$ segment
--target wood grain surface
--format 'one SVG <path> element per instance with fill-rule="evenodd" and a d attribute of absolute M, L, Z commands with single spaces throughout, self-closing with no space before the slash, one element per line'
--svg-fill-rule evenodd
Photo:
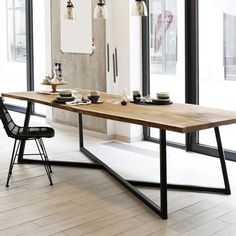
<path fill-rule="evenodd" d="M 78 113 L 104 118 L 114 120 L 162 129 L 182 133 L 188 133 L 204 129 L 236 123 L 236 112 L 227 110 L 217 109 L 195 105 L 174 103 L 170 105 L 154 105 L 148 106 L 129 103 L 125 106 L 118 104 L 114 104 L 109 101 L 109 94 L 101 93 L 100 99 L 105 101 L 101 104 L 79 105 L 75 106 L 51 102 L 55 99 L 56 95 L 39 94 L 39 93 L 33 91 L 31 92 L 24 92 L 2 93 L 2 97 L 6 97 L 33 102 L 42 104 Z M 81 94 L 88 94 L 88 90 L 77 90 Z M 119 94 L 115 97 L 119 100 Z"/>

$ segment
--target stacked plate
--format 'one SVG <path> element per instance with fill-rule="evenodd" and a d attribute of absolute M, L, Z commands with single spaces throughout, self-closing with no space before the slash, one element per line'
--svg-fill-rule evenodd
<path fill-rule="evenodd" d="M 75 98 L 72 96 L 72 94 L 71 90 L 61 90 L 63 91 L 59 91 L 59 95 L 56 97 L 55 101 L 60 103 L 64 103 L 74 101 Z"/>
<path fill-rule="evenodd" d="M 152 98 L 152 102 L 155 103 L 162 105 L 163 103 L 163 105 L 167 104 L 171 104 L 172 103 L 170 99 L 170 96 L 168 92 L 159 92 L 156 94 L 157 98 Z"/>

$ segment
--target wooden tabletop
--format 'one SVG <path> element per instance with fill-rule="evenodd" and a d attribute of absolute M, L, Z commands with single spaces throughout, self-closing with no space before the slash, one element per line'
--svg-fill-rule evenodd
<path fill-rule="evenodd" d="M 231 111 L 206 107 L 195 105 L 174 103 L 170 105 L 140 105 L 129 103 L 125 106 L 118 104 L 113 104 L 107 100 L 108 97 L 106 93 L 101 94 L 101 98 L 104 102 L 101 104 L 79 105 L 68 105 L 51 102 L 55 99 L 56 95 L 46 94 L 40 94 L 36 92 L 16 92 L 12 93 L 2 93 L 2 97 L 7 97 L 22 100 L 38 103 L 58 108 L 70 111 L 89 115 L 114 120 L 146 126 L 158 128 L 165 130 L 173 131 L 181 133 L 188 133 L 214 127 L 236 123 L 236 111 Z M 84 90 L 81 90 L 83 94 Z"/>

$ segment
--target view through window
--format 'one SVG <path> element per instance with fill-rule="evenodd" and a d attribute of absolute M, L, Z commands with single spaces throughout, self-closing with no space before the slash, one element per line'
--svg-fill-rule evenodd
<path fill-rule="evenodd" d="M 1 33 L 0 42 L 0 82 L 1 92 L 16 91 L 24 91 L 27 89 L 26 76 L 26 35 L 25 12 L 25 0 L 13 0 L 9 1 L 1 1 L 0 16 L 1 14 L 0 29 Z M 19 101 L 17 104 L 21 104 Z"/>
<path fill-rule="evenodd" d="M 229 4 L 236 4 L 232 1 L 226 1 L 223 5 L 217 4 L 217 1 L 211 0 L 199 0 L 199 78 L 199 93 L 200 105 L 232 110 L 236 111 L 236 43 L 236 12 L 231 11 L 234 6 Z M 220 127 L 222 135 L 224 148 L 231 150 L 236 150 L 235 141 L 236 125 L 232 125 Z M 209 145 L 216 146 L 216 142 L 212 130 L 200 131 L 200 143 Z M 209 16 L 209 11 L 210 13 L 210 19 Z"/>
<path fill-rule="evenodd" d="M 0 28 L 1 32 L 0 43 L 0 84 L 1 92 L 23 91 L 27 91 L 27 83 L 29 80 L 33 80 L 35 90 L 39 90 L 43 88 L 40 82 L 41 82 L 46 74 L 50 74 L 51 71 L 50 66 L 50 14 L 50 1 L 46 0 L 32 0 L 28 1 L 24 0 L 6 0 L 1 2 L 0 15 L 1 15 Z M 33 40 L 33 55 L 27 55 L 27 39 L 26 16 L 31 14 L 26 11 L 26 4 L 30 3 L 32 3 L 33 7 L 33 32 L 28 32 Z M 34 64 L 32 70 L 34 72 L 34 76 L 30 78 L 27 74 L 27 60 L 33 60 Z M 27 103 L 10 99 L 6 99 L 6 102 L 15 106 L 25 107 Z M 45 114 L 45 106 L 36 105 L 34 110 L 38 113 Z"/>
<path fill-rule="evenodd" d="M 235 15 L 231 15 L 226 13 L 224 13 L 224 17 L 223 21 L 224 29 L 223 35 L 224 33 L 224 57 L 225 75 L 225 79 L 234 80 L 236 80 L 236 33 L 236 12 Z"/>

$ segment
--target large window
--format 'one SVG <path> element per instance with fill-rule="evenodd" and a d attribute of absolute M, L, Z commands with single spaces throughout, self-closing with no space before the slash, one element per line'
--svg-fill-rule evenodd
<path fill-rule="evenodd" d="M 0 92 L 5 92 L 33 90 L 42 90 L 43 88 L 41 82 L 46 74 L 50 74 L 51 70 L 50 56 L 50 44 L 50 0 L 6 0 L 1 1 L 0 14 L 1 18 L 0 25 L 1 36 L 0 41 Z M 10 99 L 6 99 L 7 104 L 13 109 L 24 111 L 26 104 L 27 103 Z M 36 113 L 45 114 L 45 106 L 35 105 L 34 110 Z"/>
<path fill-rule="evenodd" d="M 184 102 L 225 109 L 236 110 L 236 36 L 236 12 L 235 3 L 231 1 L 197 0 L 187 0 L 183 1 L 179 0 L 149 0 L 149 32 L 143 32 L 149 35 L 150 41 L 148 51 L 149 55 L 144 53 L 144 63 L 148 57 L 150 69 L 148 79 L 144 78 L 144 84 L 151 96 L 155 96 L 155 92 L 160 91 L 169 91 L 173 102 Z M 185 144 L 188 150 L 193 150 L 208 154 L 217 155 L 216 148 L 216 141 L 212 128 L 198 133 L 189 134 L 186 136 L 177 134 L 170 132 L 167 135 L 167 140 Z M 236 149 L 234 136 L 236 132 L 236 125 L 220 127 L 227 158 L 236 160 Z M 159 136 L 158 130 L 154 129 L 150 129 L 146 134 L 147 139 L 151 140 L 153 138 L 156 140 Z"/>

